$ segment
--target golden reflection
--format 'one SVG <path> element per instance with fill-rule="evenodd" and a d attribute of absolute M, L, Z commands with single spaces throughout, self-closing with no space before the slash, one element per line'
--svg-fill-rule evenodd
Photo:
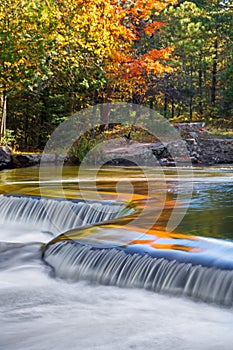
<path fill-rule="evenodd" d="M 200 250 L 200 249 L 187 246 L 183 245 L 173 244 L 163 244 L 156 243 L 149 245 L 153 248 L 161 250 L 179 250 L 189 252 L 199 252 Z"/>
<path fill-rule="evenodd" d="M 77 177 L 78 168 L 73 167 L 64 167 L 62 180 L 57 177 L 54 168 L 45 168 L 47 179 L 39 180 L 39 168 L 30 169 L 17 169 L 10 171 L 1 173 L 0 193 L 5 194 L 17 194 L 33 196 L 41 196 L 41 187 L 43 190 L 43 196 L 53 198 L 73 199 L 97 200 L 121 202 L 135 209 L 134 213 L 129 215 L 88 227 L 82 227 L 66 232 L 52 240 L 50 244 L 63 240 L 84 240 L 115 243 L 122 246 L 135 245 L 144 245 L 154 249 L 159 249 L 180 250 L 190 252 L 195 252 L 199 250 L 195 247 L 190 247 L 187 242 L 195 242 L 199 239 L 196 236 L 166 231 L 166 225 L 174 208 L 183 203 L 177 203 L 176 197 L 169 192 L 169 184 L 161 186 L 159 175 L 145 177 L 142 170 L 134 169 L 127 169 L 123 170 L 107 168 L 107 171 L 101 169 L 95 182 L 91 180 L 91 170 L 87 170 L 84 177 L 81 182 Z M 132 193 L 127 191 L 127 182 L 132 183 Z M 145 230 L 145 223 L 152 222 L 152 226 Z M 160 243 L 158 239 L 169 240 L 169 242 Z M 123 181 L 123 185 L 119 188 L 117 185 L 119 181 Z M 153 191 L 149 191 L 152 187 Z M 180 240 L 184 240 L 179 244 Z"/>

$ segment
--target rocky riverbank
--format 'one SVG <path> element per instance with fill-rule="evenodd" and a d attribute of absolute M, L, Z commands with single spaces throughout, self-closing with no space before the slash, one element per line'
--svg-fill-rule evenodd
<path fill-rule="evenodd" d="M 233 139 L 225 139 L 215 138 L 213 139 L 190 139 L 186 140 L 187 147 L 189 151 L 192 162 L 195 163 L 207 165 L 233 163 Z"/>
<path fill-rule="evenodd" d="M 12 158 L 11 149 L 9 147 L 5 146 L 1 147 L 0 148 L 0 170 L 7 168 L 11 168 L 12 164 Z"/>
<path fill-rule="evenodd" d="M 179 135 L 183 138 L 175 141 L 166 142 L 158 142 L 146 144 L 132 142 L 122 148 L 107 150 L 109 159 L 108 164 L 117 165 L 137 164 L 146 166 L 154 165 L 159 163 L 162 166 L 172 166 L 190 164 L 190 163 L 205 166 L 219 164 L 229 164 L 233 163 L 233 139 L 225 138 L 214 138 L 208 130 L 206 130 L 205 123 L 201 122 L 194 123 L 183 123 L 175 124 L 174 127 L 179 131 Z M 122 157 L 118 157 L 120 153 Z"/>
<path fill-rule="evenodd" d="M 215 138 L 201 138 L 188 138 L 183 140 L 167 143 L 155 142 L 157 143 L 143 143 L 133 142 L 115 145 L 114 147 L 106 148 L 99 153 L 98 158 L 93 161 L 93 158 L 88 164 L 93 164 L 99 165 L 104 163 L 110 165 L 120 165 L 124 166 L 132 165 L 151 166 L 155 165 L 168 166 L 175 166 L 176 162 L 180 165 L 184 163 L 202 165 L 229 164 L 233 163 L 233 139 Z M 0 147 L 0 170 L 34 166 L 39 165 L 41 161 L 41 154 L 13 154 L 9 147 Z M 43 164 L 49 164 L 53 165 L 60 164 L 67 160 L 62 156 L 54 154 L 43 155 Z"/>
<path fill-rule="evenodd" d="M 26 153 L 18 154 L 14 154 L 9 147 L 5 146 L 1 146 L 3 147 L 0 147 L 0 170 L 7 169 L 21 168 L 34 166 L 38 166 L 40 163 L 42 158 L 42 154 L 36 154 Z M 45 154 L 47 155 L 43 155 L 43 164 L 47 164 L 56 165 L 56 164 L 64 162 L 64 156 L 55 154 Z"/>
<path fill-rule="evenodd" d="M 187 139 L 168 143 L 163 143 L 159 142 L 147 144 L 133 142 L 127 145 L 108 149 L 104 155 L 107 165 L 131 165 L 135 164 L 143 166 L 150 166 L 158 164 L 162 166 L 191 165 L 189 164 L 208 166 L 218 164 L 229 164 L 233 163 L 233 139 Z M 96 162 L 97 165 L 101 160 Z"/>

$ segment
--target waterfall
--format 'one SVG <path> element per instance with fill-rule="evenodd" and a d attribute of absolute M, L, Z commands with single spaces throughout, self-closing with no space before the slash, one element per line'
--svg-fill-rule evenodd
<path fill-rule="evenodd" d="M 144 245 L 136 244 L 127 244 L 111 246 L 105 242 L 105 235 L 100 230 L 99 235 L 103 234 L 103 239 L 95 245 L 89 241 L 81 242 L 70 240 L 68 235 L 63 235 L 66 240 L 54 240 L 42 247 L 42 258 L 53 269 L 55 276 L 75 281 L 86 280 L 108 285 L 132 288 L 130 287 L 142 288 L 157 292 L 188 296 L 202 301 L 211 302 L 227 306 L 233 306 L 233 282 L 232 255 L 233 245 L 229 242 L 198 238 L 192 241 L 169 237 L 169 244 L 181 244 L 196 248 L 194 252 L 186 252 L 174 250 L 161 250 Z M 81 226 L 90 225 L 132 214 L 135 210 L 120 203 L 95 201 L 86 202 L 81 200 L 76 201 L 22 196 L 0 196 L 0 207 L 1 213 L 0 224 L 28 225 L 57 234 L 68 231 Z M 110 234 L 113 238 L 112 244 L 120 239 L 122 235 L 126 234 L 126 241 L 130 242 L 130 236 L 119 230 L 113 232 L 107 229 L 107 238 Z M 159 248 L 160 236 L 155 239 Z M 166 238 L 161 238 L 163 245 Z"/>
<path fill-rule="evenodd" d="M 121 287 L 132 287 L 143 288 L 157 292 L 188 296 L 194 299 L 210 302 L 227 306 L 232 306 L 233 302 L 233 271 L 199 265 L 194 265 L 190 263 L 182 263 L 175 260 L 169 260 L 162 258 L 156 258 L 147 254 L 143 255 L 137 253 L 133 254 L 128 254 L 124 250 L 115 248 L 105 249 L 95 248 L 72 241 L 64 241 L 54 244 L 48 244 L 43 251 L 43 258 L 45 262 L 53 268 L 55 276 L 73 281 L 86 280 L 108 285 L 113 285 Z"/>
<path fill-rule="evenodd" d="M 35 227 L 38 227 L 42 230 L 51 232 L 54 234 L 60 233 L 71 229 L 112 219 L 124 215 L 130 214 L 132 209 L 127 209 L 122 203 L 118 204 L 111 202 L 91 202 L 80 201 L 58 200 L 46 198 L 32 197 L 23 196 L 19 197 L 15 196 L 0 196 L 0 209 L 1 213 L 0 220 L 0 224 L 28 224 Z"/>

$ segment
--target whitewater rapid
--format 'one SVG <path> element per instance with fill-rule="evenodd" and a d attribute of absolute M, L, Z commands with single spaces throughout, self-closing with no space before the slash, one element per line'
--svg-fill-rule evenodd
<path fill-rule="evenodd" d="M 30 221 L 9 219 L 8 212 L 0 224 L 0 350 L 129 350 L 133 349 L 142 350 L 231 350 L 233 342 L 233 314 L 232 309 L 179 297 L 154 293 L 148 290 L 101 285 L 94 282 L 82 281 L 68 281 L 55 276 L 53 270 L 41 258 L 41 243 L 48 243 L 62 229 L 67 229 L 63 226 L 57 227 L 57 220 L 50 228 L 42 219 L 39 227 L 33 226 Z M 181 227 L 183 231 L 198 234 L 214 235 L 232 239 L 232 169 L 228 177 L 215 177 L 205 176 L 204 169 L 199 182 L 194 185 L 194 196 L 191 203 L 190 213 L 184 220 Z M 23 181 L 21 185 L 16 184 L 15 191 L 20 193 L 20 187 L 28 186 L 28 180 L 33 178 L 33 170 L 28 171 L 20 169 L 15 172 L 1 172 L 4 181 L 9 181 L 3 186 L 9 185 L 8 192 L 12 190 L 12 182 L 19 174 Z M 170 185 L 169 190 L 176 189 L 175 179 Z M 206 184 L 210 177 L 215 187 Z M 35 183 L 26 192 L 33 193 Z M 60 214 L 59 225 L 64 222 Z M 221 169 L 216 169 L 218 175 Z"/>
<path fill-rule="evenodd" d="M 29 243 L 29 237 L 25 232 L 29 228 L 10 226 L 1 228 L 1 239 L 11 236 L 11 248 L 2 242 L 1 246 L 0 275 L 0 350 L 7 350 L 72 350 L 116 350 L 121 349 L 172 350 L 231 350 L 233 340 L 233 316 L 232 309 L 227 309 L 200 302 L 194 302 L 186 299 L 156 294 L 143 290 L 103 286 L 86 282 L 76 282 L 69 283 L 53 276 L 52 271 L 40 258 L 40 243 Z M 33 241 L 38 242 L 42 237 L 49 242 L 50 235 L 34 229 L 33 234 Z"/>

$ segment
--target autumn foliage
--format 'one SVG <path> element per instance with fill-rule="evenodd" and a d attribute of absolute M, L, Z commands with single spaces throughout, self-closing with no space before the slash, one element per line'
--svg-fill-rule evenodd
<path fill-rule="evenodd" d="M 116 49 L 111 51 L 110 59 L 107 66 L 107 73 L 110 79 L 115 85 L 117 90 L 124 93 L 126 98 L 138 93 L 144 95 L 150 85 L 151 76 L 155 74 L 160 74 L 166 72 L 171 72 L 171 68 L 166 61 L 170 58 L 173 51 L 172 47 L 160 49 L 153 47 L 146 48 L 145 43 L 148 45 L 150 37 L 154 36 L 157 30 L 165 24 L 156 20 L 156 16 L 169 4 L 174 4 L 174 1 L 148 1 L 142 0 L 133 2 L 123 1 L 119 4 L 114 6 L 115 11 L 122 14 L 118 29 L 118 36 L 119 44 Z"/>
<path fill-rule="evenodd" d="M 47 0 L 46 2 L 23 0 L 18 1 L 14 0 L 7 1 L 3 0 L 2 6 L 0 10 L 1 28 L 1 44 L 4 49 L 0 58 L 1 62 L 0 81 L 2 93 L 24 88 L 38 91 L 50 85 L 62 84 L 67 87 L 73 85 L 73 90 L 80 84 L 88 89 L 91 80 L 96 81 L 101 74 L 108 79 L 108 84 L 123 83 L 126 79 L 129 86 L 136 88 L 134 78 L 137 78 L 137 83 L 146 83 L 147 75 L 161 73 L 170 69 L 163 64 L 169 59 L 172 49 L 168 48 L 159 49 L 151 48 L 142 54 L 138 50 L 139 46 L 143 46 L 143 35 L 153 36 L 158 29 L 165 24 L 155 20 L 157 14 L 173 1 L 152 1 L 140 0 L 136 1 L 94 0 L 85 1 L 81 0 Z"/>

